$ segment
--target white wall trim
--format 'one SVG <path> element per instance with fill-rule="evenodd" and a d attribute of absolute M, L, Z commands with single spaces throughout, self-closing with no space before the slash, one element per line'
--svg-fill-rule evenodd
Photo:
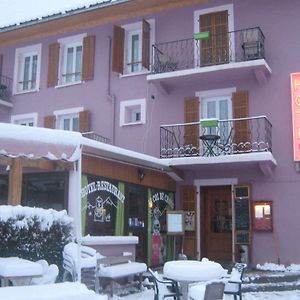
<path fill-rule="evenodd" d="M 120 104 L 120 126 L 133 125 L 141 124 L 145 124 L 146 122 L 146 99 L 144 98 L 142 99 L 138 99 L 121 101 Z M 140 122 L 126 122 L 125 119 L 126 112 L 126 108 L 130 107 L 134 107 L 132 106 L 140 106 L 141 110 L 141 118 Z"/>
<path fill-rule="evenodd" d="M 199 21 L 199 16 L 205 14 L 216 12 L 227 10 L 229 15 L 228 22 L 228 28 L 229 32 L 234 31 L 234 13 L 233 4 L 227 4 L 225 5 L 212 7 L 204 9 L 194 11 L 194 33 L 200 32 L 199 31 L 199 26 L 198 19 Z"/>
<path fill-rule="evenodd" d="M 22 114 L 11 115 L 11 123 L 13 124 L 17 124 L 18 122 L 19 121 L 32 119 L 35 127 L 36 125 L 37 127 L 38 117 L 38 113 L 36 112 L 32 113 Z"/>
<path fill-rule="evenodd" d="M 59 110 L 55 110 L 53 113 L 56 117 L 59 116 L 71 114 L 74 114 L 84 111 L 84 107 L 76 107 L 72 108 Z"/>
<path fill-rule="evenodd" d="M 87 33 L 82 33 L 84 34 L 73 35 L 71 36 L 58 39 L 57 41 L 62 44 L 70 44 L 74 43 L 81 42 L 83 41 L 83 37 L 84 39 L 87 35 Z"/>
<path fill-rule="evenodd" d="M 24 47 L 17 48 L 15 52 L 14 70 L 13 77 L 13 95 L 31 92 L 38 91 L 40 87 L 40 79 L 41 65 L 42 45 L 41 43 L 37 44 L 36 44 Z M 29 54 L 27 53 L 32 53 L 37 54 L 38 57 L 37 62 L 36 81 L 36 85 L 35 89 L 23 91 L 19 91 L 18 88 L 19 74 L 21 65 L 20 62 L 20 57 L 22 57 L 26 54 Z"/>
<path fill-rule="evenodd" d="M 206 98 L 222 96 L 228 96 L 232 97 L 232 93 L 236 92 L 236 87 L 232 87 L 228 88 L 220 89 L 210 90 L 198 91 L 194 94 L 201 99 L 202 98 Z"/>
<path fill-rule="evenodd" d="M 215 179 L 195 179 L 194 181 L 194 185 L 197 186 L 221 186 L 232 185 L 236 185 L 238 182 L 238 178 L 219 178 Z"/>
<path fill-rule="evenodd" d="M 197 204 L 197 216 L 199 216 L 197 219 L 197 225 L 198 231 L 196 243 L 197 247 L 197 258 L 200 259 L 201 253 L 201 241 L 200 234 L 201 230 L 200 209 L 201 198 L 200 195 L 201 187 L 206 186 L 232 186 L 237 184 L 238 182 L 238 178 L 218 178 L 216 179 L 195 179 L 193 183 L 197 190 L 197 194 L 196 198 Z"/>

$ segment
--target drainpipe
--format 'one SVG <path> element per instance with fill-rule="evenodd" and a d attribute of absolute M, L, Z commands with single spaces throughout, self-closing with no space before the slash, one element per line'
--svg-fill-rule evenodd
<path fill-rule="evenodd" d="M 235 213 L 235 207 L 234 190 L 234 186 L 235 185 L 231 184 L 231 193 L 232 211 L 232 262 L 235 263 L 235 230 L 235 222 L 236 218 Z"/>
<path fill-rule="evenodd" d="M 107 100 L 111 102 L 112 103 L 111 118 L 112 122 L 111 131 L 111 137 L 112 145 L 115 145 L 115 129 L 116 123 L 115 125 L 116 115 L 116 99 L 115 95 L 111 93 L 111 78 L 112 58 L 112 53 L 111 55 L 112 49 L 112 39 L 109 35 L 108 40 L 109 38 L 109 57 L 108 72 L 108 76 L 107 95 Z"/>

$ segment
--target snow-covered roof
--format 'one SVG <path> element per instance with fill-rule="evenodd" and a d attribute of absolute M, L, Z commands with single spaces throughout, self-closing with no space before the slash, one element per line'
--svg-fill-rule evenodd
<path fill-rule="evenodd" d="M 4 123 L 0 123 L 0 155 L 11 157 L 26 157 L 32 159 L 36 159 L 45 158 L 51 160 L 64 160 L 73 162 L 79 159 L 81 152 L 81 140 L 82 136 L 80 133 L 60 130 L 55 130 L 44 128 L 24 126 Z"/>
<path fill-rule="evenodd" d="M 65 1 L 58 0 L 44 1 L 28 0 L 24 1 L 20 0 L 0 0 L 0 31 L 7 31 L 22 27 L 29 26 L 34 24 L 64 17 L 89 11 L 109 6 L 122 2 L 126 2 L 130 0 L 63 0 Z"/>

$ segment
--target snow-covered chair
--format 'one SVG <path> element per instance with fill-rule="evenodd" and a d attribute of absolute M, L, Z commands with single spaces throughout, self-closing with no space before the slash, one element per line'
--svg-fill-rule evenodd
<path fill-rule="evenodd" d="M 189 293 L 188 299 L 191 300 L 222 300 L 223 298 L 224 289 L 225 283 L 222 281 L 216 281 L 218 282 L 212 281 L 214 282 L 205 282 L 200 284 L 198 283 L 194 285 L 192 285 L 189 289 Z"/>
<path fill-rule="evenodd" d="M 171 297 L 175 299 L 173 300 L 180 300 L 180 296 L 181 296 L 179 289 L 178 283 L 176 281 L 169 279 L 165 279 L 161 278 L 157 272 L 154 272 L 151 268 L 147 268 L 150 275 L 150 279 L 153 283 L 154 293 L 154 300 L 163 300 L 164 298 Z"/>
<path fill-rule="evenodd" d="M 242 300 L 242 293 L 241 289 L 243 276 L 244 272 L 247 267 L 247 264 L 241 263 L 236 263 L 233 268 L 228 281 L 225 286 L 224 294 L 231 295 L 232 295 L 234 296 L 234 300 L 237 300 L 237 296 L 239 296 L 239 299 Z"/>
<path fill-rule="evenodd" d="M 97 292 L 99 288 L 99 285 L 97 273 L 97 258 L 98 258 L 96 250 L 90 247 L 80 245 L 80 256 L 81 278 L 81 282 L 85 284 L 89 289 L 93 289 Z M 63 255 L 63 269 L 64 267 L 63 281 L 67 281 L 68 277 L 70 277 L 71 281 L 77 281 L 78 275 L 78 244 L 72 242 L 64 246 Z"/>
<path fill-rule="evenodd" d="M 36 262 L 40 264 L 41 264 L 43 269 L 43 274 L 41 277 L 37 277 L 32 279 L 30 284 L 32 285 L 47 284 L 51 284 L 55 283 L 57 277 L 59 273 L 59 269 L 58 269 L 57 265 L 54 264 L 48 265 L 48 262 L 45 260 L 40 260 Z"/>

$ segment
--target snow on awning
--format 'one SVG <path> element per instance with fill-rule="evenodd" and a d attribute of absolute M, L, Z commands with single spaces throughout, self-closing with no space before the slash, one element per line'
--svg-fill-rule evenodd
<path fill-rule="evenodd" d="M 4 123 L 0 123 L 0 155 L 11 157 L 26 157 L 32 159 L 39 159 L 43 158 L 51 160 L 63 160 L 73 162 L 79 159 L 81 154 L 81 142 L 82 136 L 80 133 L 67 131 L 17 125 Z"/>

